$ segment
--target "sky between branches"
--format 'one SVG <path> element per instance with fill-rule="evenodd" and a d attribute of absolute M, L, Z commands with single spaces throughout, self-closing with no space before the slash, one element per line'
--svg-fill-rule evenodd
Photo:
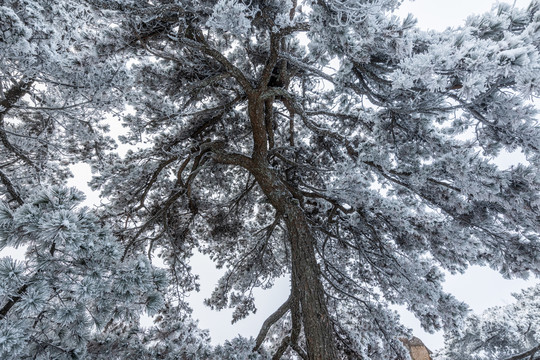
<path fill-rule="evenodd" d="M 254 336 L 267 316 L 275 310 L 288 296 L 288 279 L 282 279 L 276 283 L 275 288 L 267 291 L 258 290 L 257 301 L 257 306 L 259 310 L 256 314 L 238 322 L 234 326 L 230 324 L 232 310 L 219 312 L 213 311 L 202 305 L 202 300 L 209 296 L 220 275 L 214 268 L 210 260 L 202 256 L 196 256 L 193 261 L 193 270 L 200 275 L 201 292 L 190 296 L 190 301 L 194 309 L 194 318 L 200 319 L 200 328 L 209 328 L 214 343 L 220 343 L 239 334 L 246 336 Z M 489 307 L 508 303 L 512 301 L 511 293 L 537 282 L 533 280 L 526 282 L 521 280 L 509 281 L 489 269 L 473 267 L 463 275 L 449 276 L 445 285 L 445 289 L 453 294 L 459 299 L 468 303 L 475 312 L 479 312 Z M 474 13 L 480 13 L 488 11 L 493 4 L 493 0 L 417 0 L 413 2 L 407 0 L 397 14 L 403 17 L 408 13 L 412 13 L 418 20 L 418 25 L 425 29 L 442 30 L 448 27 L 454 27 L 462 24 L 467 16 Z M 414 333 L 424 341 L 429 348 L 436 349 L 442 346 L 442 334 L 429 335 L 421 331 L 417 321 L 410 315 L 403 311 L 403 322 L 414 329 Z M 99 203 L 96 193 L 91 194 L 85 183 L 90 179 L 89 167 L 82 165 L 74 168 L 75 177 L 70 181 L 70 185 L 79 187 L 86 192 L 88 196 L 87 205 Z M 500 166 L 509 166 L 521 159 L 518 153 L 500 159 Z M 517 0 L 513 3 L 518 7 L 528 6 L 529 0 Z M 10 254 L 21 256 L 21 251 Z"/>
<path fill-rule="evenodd" d="M 203 299 L 210 296 L 213 287 L 220 277 L 220 273 L 213 270 L 211 261 L 203 256 L 198 256 L 193 262 L 193 270 L 200 275 L 201 283 L 201 292 L 191 295 L 190 300 L 194 307 L 194 317 L 199 319 L 201 327 L 210 329 L 213 342 L 220 343 L 237 335 L 252 336 L 256 333 L 267 316 L 273 312 L 288 296 L 288 279 L 281 279 L 273 289 L 265 291 L 258 290 L 257 303 L 258 312 L 233 325 L 230 324 L 232 310 L 217 312 L 200 305 Z M 537 278 L 528 281 L 520 280 L 506 280 L 498 273 L 487 268 L 472 267 L 463 275 L 448 275 L 445 285 L 445 289 L 470 305 L 471 309 L 478 313 L 492 306 L 508 304 L 514 300 L 511 294 L 538 282 Z M 468 16 L 489 11 L 495 2 L 491 0 L 417 0 L 405 2 L 396 14 L 404 18 L 408 13 L 412 13 L 418 20 L 418 26 L 424 29 L 443 30 L 449 27 L 456 27 L 462 25 Z M 434 350 L 443 346 L 443 333 L 429 334 L 421 329 L 419 323 L 412 314 L 400 309 L 402 320 L 406 325 L 412 328 L 416 336 L 420 337 L 430 349 Z M 518 153 L 504 156 L 497 159 L 497 164 L 502 167 L 508 167 L 525 159 Z M 525 7 L 529 4 L 529 0 L 515 0 L 515 7 Z"/>

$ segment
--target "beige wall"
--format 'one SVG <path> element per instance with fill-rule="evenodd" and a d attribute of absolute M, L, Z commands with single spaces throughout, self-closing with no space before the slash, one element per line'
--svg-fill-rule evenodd
<path fill-rule="evenodd" d="M 410 339 L 400 339 L 409 351 L 411 356 L 412 360 L 432 360 L 431 355 L 430 357 L 430 352 L 420 339 L 414 337 Z"/>
<path fill-rule="evenodd" d="M 411 346 L 410 350 L 411 358 L 414 360 L 431 360 L 431 358 L 427 349 L 425 346 Z"/>

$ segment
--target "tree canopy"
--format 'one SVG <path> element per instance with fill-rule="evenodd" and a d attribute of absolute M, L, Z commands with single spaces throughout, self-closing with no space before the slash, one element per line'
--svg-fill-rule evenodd
<path fill-rule="evenodd" d="M 468 307 L 442 290 L 443 271 L 462 272 L 474 264 L 490 266 L 509 278 L 540 274 L 540 129 L 532 99 L 538 95 L 540 82 L 540 2 L 534 0 L 526 10 L 500 3 L 491 13 L 469 17 L 464 27 L 439 32 L 418 30 L 412 15 L 402 19 L 392 14 L 400 0 L 201 0 L 5 0 L 0 3 L 0 199 L 0 246 L 27 246 L 27 261 L 23 264 L 5 258 L 0 264 L 0 354 L 8 358 L 194 358 L 225 358 L 386 359 L 409 357 L 398 338 L 410 335 L 390 305 L 405 305 L 427 330 L 453 331 L 462 325 Z M 226 272 L 205 304 L 215 309 L 234 308 L 233 322 L 255 311 L 253 288 L 270 288 L 278 277 L 291 276 L 290 297 L 263 324 L 255 339 L 238 338 L 212 349 L 206 332 L 198 330 L 184 297 L 199 286 L 189 264 L 195 250 L 208 255 Z M 102 205 L 91 210 L 78 206 L 82 194 L 61 186 L 69 175 L 69 165 L 81 162 L 91 164 L 95 175 L 90 185 L 102 195 Z M 527 162 L 503 170 L 492 162 L 500 153 L 523 152 Z M 117 139 L 130 149 L 121 157 L 115 150 L 115 140 L 106 123 L 120 121 L 127 131 Z M 138 319 L 143 311 L 157 315 L 154 328 L 141 329 Z M 163 268 L 151 264 L 158 257 Z"/>
<path fill-rule="evenodd" d="M 444 348 L 440 353 L 441 359 L 468 359 L 472 360 L 491 359 L 506 359 L 515 360 L 526 359 L 535 360 L 540 359 L 540 299 L 540 284 L 513 295 L 517 300 L 512 304 L 490 308 L 479 315 L 472 315 L 466 319 L 464 328 L 447 334 Z"/>

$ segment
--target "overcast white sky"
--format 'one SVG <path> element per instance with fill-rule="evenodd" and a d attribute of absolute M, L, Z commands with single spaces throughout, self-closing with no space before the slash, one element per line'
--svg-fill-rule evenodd
<path fill-rule="evenodd" d="M 204 298 L 209 296 L 220 275 L 215 269 L 211 261 L 205 257 L 198 254 L 193 261 L 193 270 L 200 275 L 201 292 L 190 295 L 190 301 L 194 308 L 194 317 L 199 319 L 201 328 L 209 328 L 214 343 L 220 343 L 239 334 L 247 337 L 256 335 L 266 317 L 274 311 L 284 302 L 288 295 L 288 279 L 279 279 L 274 289 L 266 291 L 260 291 L 256 294 L 258 313 L 233 325 L 230 324 L 232 311 L 215 312 L 201 305 Z M 491 306 L 507 304 L 513 300 L 510 294 L 522 288 L 533 285 L 537 280 L 524 281 L 520 280 L 504 280 L 498 273 L 486 268 L 473 267 L 463 275 L 449 276 L 444 286 L 446 290 L 454 294 L 459 299 L 468 303 L 475 312 L 479 312 Z M 495 2 L 489 0 L 417 0 L 413 2 L 407 0 L 397 13 L 401 16 L 411 13 L 417 17 L 419 26 L 426 29 L 442 30 L 448 27 L 456 27 L 462 24 L 467 16 L 473 13 L 482 13 L 488 11 Z M 430 349 L 435 350 L 443 345 L 442 334 L 426 334 L 419 328 L 417 319 L 403 311 L 402 318 L 404 323 L 413 329 L 416 336 L 420 337 Z M 85 188 L 82 184 L 89 180 L 89 167 L 80 164 L 74 172 L 77 176 L 70 185 Z M 501 160 L 505 166 L 522 158 L 516 155 L 507 157 Z M 515 6 L 524 7 L 530 2 L 526 0 L 515 0 Z M 9 254 L 20 259 L 24 257 L 23 252 L 19 251 Z M 88 204 L 99 202 L 95 196 L 89 196 Z M 5 255 L 4 251 L 0 254 Z"/>
<path fill-rule="evenodd" d="M 525 280 L 505 280 L 499 273 L 490 269 L 475 266 L 471 268 L 463 275 L 447 276 L 447 280 L 444 285 L 445 290 L 453 294 L 459 299 L 468 303 L 472 310 L 476 312 L 481 312 L 489 307 L 511 303 L 513 299 L 511 293 L 517 292 L 521 289 L 533 285 L 539 281 L 538 279 Z M 401 17 L 411 12 L 418 20 L 418 26 L 425 29 L 443 30 L 449 27 L 457 27 L 463 24 L 466 18 L 472 14 L 479 14 L 487 12 L 498 2 L 491 0 L 419 0 L 413 1 L 407 0 L 397 12 Z M 419 327 L 419 323 L 411 314 L 403 313 L 402 318 L 404 324 L 413 328 L 415 335 L 423 340 L 430 350 L 434 350 L 443 346 L 442 334 L 427 334 Z M 519 154 L 513 154 L 498 159 L 498 166 L 506 167 L 523 160 L 523 156 Z M 525 9 L 529 4 L 530 0 L 509 0 L 500 2 L 506 2 Z"/>
<path fill-rule="evenodd" d="M 480 312 L 489 307 L 511 303 L 513 299 L 511 294 L 525 287 L 532 286 L 537 280 L 506 280 L 498 273 L 488 268 L 472 267 L 464 275 L 448 276 L 444 286 L 446 290 L 452 293 L 459 299 L 469 304 L 473 311 Z M 220 342 L 233 337 L 239 333 L 245 336 L 255 336 L 266 317 L 278 308 L 288 296 L 288 279 L 281 279 L 274 290 L 260 291 L 256 297 L 258 313 L 234 325 L 230 325 L 231 311 L 215 312 L 203 307 L 195 306 L 194 316 L 200 319 L 200 327 L 210 329 L 211 335 L 214 342 Z M 398 13 L 401 17 L 410 12 L 417 17 L 419 26 L 425 29 L 442 30 L 448 27 L 459 27 L 469 15 L 475 13 L 483 13 L 489 11 L 495 2 L 488 0 L 417 0 L 404 2 Z M 219 276 L 216 272 L 207 271 L 213 267 L 211 261 L 201 256 L 193 264 L 194 271 L 201 275 L 201 292 L 191 296 L 194 305 L 201 302 L 204 298 L 208 297 Z M 420 337 L 429 348 L 434 350 L 443 346 L 442 334 L 427 334 L 419 327 L 419 323 L 410 313 L 402 312 L 402 319 L 405 324 L 413 329 L 416 336 Z M 505 167 L 522 159 L 522 156 L 515 155 L 500 159 L 500 165 Z M 517 0 L 514 6 L 525 7 L 530 3 L 526 0 Z"/>
<path fill-rule="evenodd" d="M 246 336 L 255 336 L 266 318 L 285 301 L 288 295 L 289 284 L 288 279 L 280 279 L 273 290 L 259 291 L 256 295 L 257 313 L 233 325 L 230 324 L 232 311 L 216 312 L 196 304 L 201 304 L 204 298 L 209 296 L 219 277 L 218 273 L 212 270 L 213 266 L 211 260 L 199 255 L 193 262 L 193 270 L 200 275 L 201 293 L 193 294 L 190 298 L 194 307 L 194 317 L 199 319 L 201 328 L 209 328 L 213 342 L 220 343 L 239 334 Z M 488 268 L 472 267 L 464 275 L 448 276 L 444 286 L 447 291 L 453 294 L 459 299 L 468 303 L 473 311 L 480 312 L 492 306 L 508 304 L 514 300 L 511 294 L 536 283 L 536 279 L 527 281 L 521 280 L 506 280 L 498 273 Z M 403 17 L 412 12 L 418 20 L 418 25 L 423 29 L 443 30 L 449 27 L 461 26 L 470 14 L 488 12 L 495 2 L 490 0 L 418 0 L 405 2 L 397 13 Z M 443 338 L 442 333 L 432 334 L 425 333 L 420 327 L 418 322 L 413 315 L 405 311 L 400 311 L 403 323 L 413 329 L 415 335 L 423 340 L 430 350 L 434 350 L 443 346 Z M 500 159 L 498 164 L 504 168 L 522 160 L 521 154 L 514 154 Z M 514 6 L 525 7 L 530 3 L 526 0 L 517 0 Z"/>
<path fill-rule="evenodd" d="M 417 18 L 419 27 L 426 29 L 443 30 L 449 27 L 456 27 L 462 25 L 467 17 L 472 14 L 481 14 L 489 11 L 495 3 L 505 3 L 513 4 L 517 7 L 526 8 L 530 2 L 529 0 L 511 0 L 505 1 L 483 0 L 416 0 L 414 1 L 406 0 L 397 13 L 401 16 L 411 13 Z"/>

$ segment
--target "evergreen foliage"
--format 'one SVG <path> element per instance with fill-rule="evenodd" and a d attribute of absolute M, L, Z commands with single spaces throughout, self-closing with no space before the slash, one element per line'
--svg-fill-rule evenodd
<path fill-rule="evenodd" d="M 401 0 L 197 0 L 5 0 L 0 2 L 0 217 L 0 246 L 26 246 L 26 263 L 5 259 L 0 262 L 0 352 L 6 358 L 115 358 L 168 359 L 227 358 L 386 359 L 409 357 L 398 338 L 409 335 L 390 305 L 404 304 L 427 329 L 453 331 L 461 326 L 468 307 L 442 290 L 443 271 L 463 272 L 472 264 L 491 266 L 507 277 L 540 276 L 540 128 L 531 98 L 540 94 L 540 3 L 536 0 L 525 10 L 500 3 L 491 13 L 470 17 L 463 27 L 437 32 L 418 30 L 412 16 L 402 19 L 392 15 Z M 188 263 L 194 251 L 202 251 L 226 271 L 206 304 L 214 309 L 234 308 L 233 322 L 255 311 L 253 288 L 270 288 L 278 277 L 291 276 L 291 296 L 267 319 L 255 340 L 238 337 L 219 347 L 210 347 L 208 333 L 197 329 L 183 296 L 199 287 Z M 91 185 L 102 193 L 103 205 L 92 210 L 80 206 L 82 194 L 61 186 L 69 175 L 68 165 L 79 162 L 91 163 L 95 175 Z M 527 163 L 501 170 L 492 160 L 505 151 L 521 151 Z M 106 122 L 121 120 L 127 131 L 118 139 L 131 150 L 120 157 Z M 141 313 L 158 314 L 153 328 L 140 328 Z M 150 263 L 158 256 L 164 265 L 161 270 Z"/>
<path fill-rule="evenodd" d="M 479 315 L 472 315 L 466 319 L 464 328 L 447 334 L 444 348 L 435 359 L 457 359 L 472 360 L 495 359 L 507 359 L 518 360 L 522 359 L 535 360 L 540 359 L 540 284 L 513 295 L 517 300 L 509 305 L 490 308 Z"/>

